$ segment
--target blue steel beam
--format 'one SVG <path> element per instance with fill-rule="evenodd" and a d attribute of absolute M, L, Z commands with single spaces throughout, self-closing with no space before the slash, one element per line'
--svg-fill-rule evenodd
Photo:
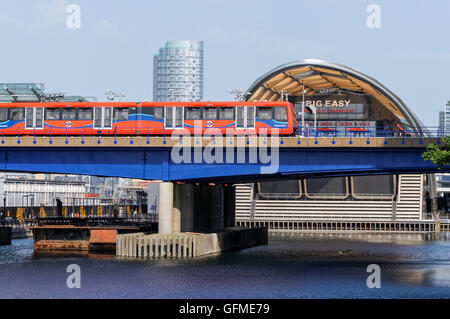
<path fill-rule="evenodd" d="M 256 163 L 249 163 L 249 149 L 245 149 L 245 162 L 237 163 L 238 155 L 234 153 L 234 163 L 206 163 L 203 159 L 202 163 L 175 163 L 171 158 L 171 148 L 93 148 L 85 149 L 64 147 L 60 148 L 50 147 L 46 148 L 8 147 L 0 149 L 0 170 L 5 171 L 76 174 L 123 177 L 153 180 L 178 181 L 194 181 L 229 182 L 276 179 L 283 179 L 309 175 L 337 175 L 373 173 L 414 173 L 437 172 L 436 166 L 429 161 L 424 161 L 421 156 L 425 148 L 388 148 L 376 147 L 366 148 L 362 147 L 348 148 L 327 147 L 319 148 L 279 148 L 279 161 L 278 168 L 270 173 L 264 173 L 268 170 L 269 164 L 263 164 L 258 156 Z M 223 153 L 223 162 L 227 161 Z"/>

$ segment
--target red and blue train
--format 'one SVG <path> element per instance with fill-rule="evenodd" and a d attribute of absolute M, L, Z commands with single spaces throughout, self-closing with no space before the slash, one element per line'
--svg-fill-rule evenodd
<path fill-rule="evenodd" d="M 264 101 L 254 102 L 217 102 L 203 101 L 201 102 L 39 102 L 27 103 L 23 102 L 7 103 L 0 103 L 0 133 L 4 135 L 140 135 L 165 135 L 183 131 L 192 134 L 204 133 L 205 131 L 223 134 L 265 134 L 294 135 L 297 127 L 297 122 L 294 108 L 292 104 L 286 101 L 282 102 L 268 102 Z"/>

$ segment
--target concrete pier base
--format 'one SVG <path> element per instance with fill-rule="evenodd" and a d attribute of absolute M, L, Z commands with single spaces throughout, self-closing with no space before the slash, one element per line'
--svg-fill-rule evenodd
<path fill-rule="evenodd" d="M 7 245 L 11 244 L 12 232 L 11 227 L 0 227 L 0 245 Z"/>
<path fill-rule="evenodd" d="M 189 233 L 157 234 L 146 235 L 141 233 L 137 234 L 117 235 L 116 255 L 120 257 L 149 258 L 192 258 L 217 253 L 226 250 L 236 250 L 258 245 L 268 244 L 268 232 L 266 227 L 254 228 L 248 229 L 236 227 L 232 227 L 213 233 Z"/>

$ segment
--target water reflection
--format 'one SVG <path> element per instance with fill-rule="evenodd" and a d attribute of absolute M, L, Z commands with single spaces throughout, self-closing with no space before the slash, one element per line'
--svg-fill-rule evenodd
<path fill-rule="evenodd" d="M 59 258 L 63 257 L 68 258 L 83 258 L 97 260 L 116 260 L 115 252 L 104 253 L 106 252 L 99 252 L 77 251 L 35 251 L 32 256 L 36 259 Z"/>
<path fill-rule="evenodd" d="M 147 259 L 117 258 L 112 254 L 86 253 L 33 253 L 33 240 L 14 240 L 12 246 L 0 246 L 0 291 L 9 291 L 11 297 L 66 298 L 421 298 L 450 297 L 450 232 L 437 234 L 315 234 L 281 233 L 270 237 L 269 245 L 261 246 L 194 259 Z M 67 264 L 80 264 L 83 276 L 83 290 L 68 290 L 65 285 Z M 365 283 L 368 275 L 366 271 L 368 265 L 374 263 L 381 266 L 382 289 L 368 289 Z"/>

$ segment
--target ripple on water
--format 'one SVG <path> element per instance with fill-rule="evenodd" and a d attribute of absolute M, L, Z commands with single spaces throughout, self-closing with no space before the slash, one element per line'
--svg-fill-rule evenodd
<path fill-rule="evenodd" d="M 425 298 L 450 297 L 450 243 L 448 232 L 438 236 L 376 234 L 350 235 L 288 235 L 272 236 L 269 245 L 194 259 L 182 259 L 136 260 L 116 257 L 106 254 L 79 255 L 75 254 L 56 255 L 47 254 L 33 255 L 33 240 L 13 240 L 12 246 L 0 246 L 0 291 L 7 291 L 12 298 L 119 298 Z M 68 289 L 65 284 L 67 277 L 66 266 L 73 263 L 80 265 L 82 272 L 82 289 Z M 382 275 L 382 289 L 368 289 L 365 283 L 368 275 L 365 268 L 372 263 L 380 264 Z"/>

